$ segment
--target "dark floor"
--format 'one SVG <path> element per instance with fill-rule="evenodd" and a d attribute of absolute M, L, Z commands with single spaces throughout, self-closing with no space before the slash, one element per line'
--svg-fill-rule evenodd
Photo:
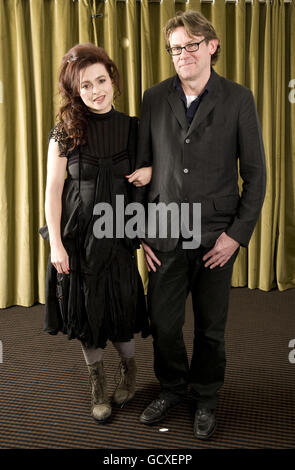
<path fill-rule="evenodd" d="M 295 336 L 295 290 L 265 292 L 243 288 L 232 288 L 226 337 L 227 343 L 227 370 L 225 383 L 221 391 L 217 413 L 218 427 L 213 437 L 207 442 L 196 441 L 192 432 L 193 418 L 189 402 L 180 405 L 160 424 L 148 427 L 140 424 L 138 418 L 142 410 L 157 393 L 159 389 L 152 369 L 153 361 L 152 340 L 136 337 L 138 376 L 137 393 L 133 401 L 123 408 L 115 408 L 109 422 L 102 425 L 95 422 L 90 416 L 90 400 L 87 370 L 78 341 L 69 341 L 63 335 L 51 336 L 42 331 L 43 306 L 37 305 L 31 308 L 15 307 L 0 311 L 0 337 L 3 349 L 3 361 L 0 365 L 0 449 L 7 449 L 64 449 L 68 448 L 87 449 L 199 449 L 203 448 L 218 449 L 258 449 L 262 448 L 285 449 L 295 448 L 295 364 L 289 363 L 289 343 Z M 109 393 L 114 389 L 114 378 L 118 363 L 118 356 L 112 345 L 108 345 L 105 356 Z M 193 325 L 190 299 L 189 298 L 184 333 L 189 356 L 191 354 Z M 168 428 L 167 432 L 160 432 L 163 427 Z"/>

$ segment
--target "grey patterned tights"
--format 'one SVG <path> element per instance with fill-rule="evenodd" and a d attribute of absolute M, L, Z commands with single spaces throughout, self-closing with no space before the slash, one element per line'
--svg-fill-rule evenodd
<path fill-rule="evenodd" d="M 93 364 L 93 363 L 101 361 L 103 358 L 104 349 L 100 348 L 87 348 L 81 343 L 83 354 L 87 365 Z M 134 356 L 135 348 L 134 339 L 132 339 L 128 342 L 114 342 L 113 344 L 117 350 L 122 359 L 128 359 Z"/>

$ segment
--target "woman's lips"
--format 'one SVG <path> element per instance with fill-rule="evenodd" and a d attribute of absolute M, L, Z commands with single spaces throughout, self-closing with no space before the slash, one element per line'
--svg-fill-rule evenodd
<path fill-rule="evenodd" d="M 94 100 L 95 103 L 100 103 L 104 100 L 105 96 L 104 94 L 103 96 L 99 97 Z"/>

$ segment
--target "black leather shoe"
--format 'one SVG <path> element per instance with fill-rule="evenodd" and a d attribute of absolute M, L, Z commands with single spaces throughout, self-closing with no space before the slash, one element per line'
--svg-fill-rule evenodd
<path fill-rule="evenodd" d="M 170 402 L 164 399 L 159 398 L 154 400 L 153 400 L 143 412 L 140 417 L 139 419 L 141 423 L 146 424 L 152 424 L 158 422 L 166 417 L 168 413 L 168 409 L 172 406 Z"/>
<path fill-rule="evenodd" d="M 195 414 L 194 427 L 194 434 L 198 439 L 205 440 L 212 436 L 215 430 L 216 426 L 215 411 L 207 408 L 198 408 Z"/>

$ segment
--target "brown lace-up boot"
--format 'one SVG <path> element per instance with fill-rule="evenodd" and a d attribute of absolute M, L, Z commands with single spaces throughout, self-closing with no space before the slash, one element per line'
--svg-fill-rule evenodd
<path fill-rule="evenodd" d="M 91 412 L 94 419 L 101 422 L 105 421 L 111 414 L 111 406 L 107 394 L 107 388 L 106 379 L 103 367 L 103 361 L 99 361 L 94 363 L 95 364 L 88 365 L 90 386 L 91 387 L 92 411 Z"/>
<path fill-rule="evenodd" d="M 132 399 L 135 393 L 136 383 L 136 365 L 134 357 L 122 360 L 120 364 L 120 379 L 116 389 L 113 395 L 113 401 L 118 405 L 123 405 Z"/>

